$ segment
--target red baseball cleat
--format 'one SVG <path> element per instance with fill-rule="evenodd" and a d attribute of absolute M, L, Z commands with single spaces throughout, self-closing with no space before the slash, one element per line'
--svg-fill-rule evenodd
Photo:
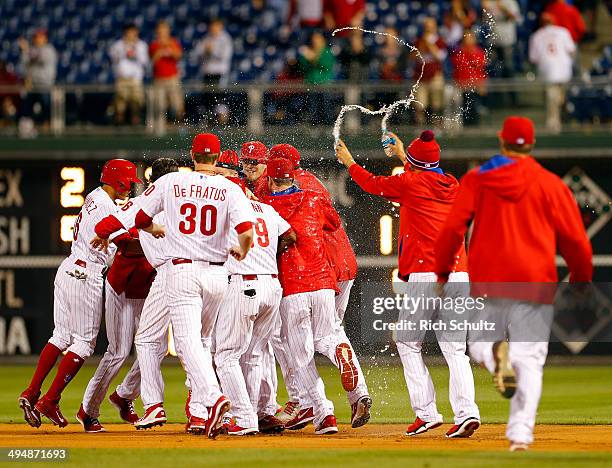
<path fill-rule="evenodd" d="M 39 413 L 47 417 L 53 424 L 58 426 L 62 428 L 67 426 L 68 422 L 63 415 L 59 407 L 58 403 L 52 402 L 43 396 L 36 404 L 35 408 Z"/>
<path fill-rule="evenodd" d="M 239 436 L 254 435 L 258 433 L 258 428 L 244 428 L 239 426 L 235 424 L 229 426 L 227 434 L 235 436 Z"/>
<path fill-rule="evenodd" d="M 324 419 L 315 429 L 315 434 L 319 435 L 328 434 L 334 434 L 338 432 L 336 417 L 333 415 L 327 415 Z"/>
<path fill-rule="evenodd" d="M 409 436 L 412 436 L 426 432 L 430 430 L 438 427 L 442 425 L 442 421 L 431 422 L 427 422 L 417 417 L 415 420 L 415 422 L 408 427 L 405 434 Z"/>
<path fill-rule="evenodd" d="M 369 421 L 370 417 L 370 409 L 372 405 L 372 399 L 367 395 L 362 397 L 355 403 L 351 405 L 352 412 L 351 423 L 352 428 L 356 428 L 360 427 L 364 425 Z"/>
<path fill-rule="evenodd" d="M 285 429 L 284 423 L 274 416 L 267 415 L 259 419 L 258 423 L 259 431 L 264 434 L 277 434 L 283 432 Z"/>
<path fill-rule="evenodd" d="M 314 420 L 314 414 L 312 406 L 311 408 L 306 408 L 299 411 L 298 415 L 294 418 L 285 423 L 285 428 L 289 430 L 297 430 L 301 429 L 305 427 Z"/>
<path fill-rule="evenodd" d="M 448 438 L 469 438 L 480 426 L 480 422 L 477 418 L 469 417 L 461 423 L 457 425 L 454 425 L 447 431 L 446 436 Z"/>
<path fill-rule="evenodd" d="M 134 424 L 137 430 L 142 429 L 148 429 L 157 426 L 161 426 L 167 422 L 167 418 L 162 403 L 158 403 L 146 409 L 145 414 L 141 418 L 137 420 Z"/>
<path fill-rule="evenodd" d="M 194 416 L 191 416 L 187 424 L 186 428 L 186 432 L 196 435 L 200 435 L 206 432 L 207 421 L 205 419 Z"/>
<path fill-rule="evenodd" d="M 298 414 L 300 410 L 300 406 L 299 402 L 294 401 L 290 401 L 285 404 L 282 410 L 276 416 L 279 420 L 285 424 L 289 421 L 295 418 Z"/>
<path fill-rule="evenodd" d="M 94 418 L 88 415 L 85 411 L 82 404 L 76 416 L 77 419 L 81 424 L 86 433 L 94 433 L 105 432 L 105 428 L 101 424 L 97 418 Z"/>
<path fill-rule="evenodd" d="M 225 414 L 231 410 L 231 403 L 229 399 L 222 394 L 217 401 L 212 407 L 208 409 L 208 419 L 206 423 L 206 435 L 210 438 L 215 438 L 219 433 L 222 428 L 222 419 Z"/>
<path fill-rule="evenodd" d="M 23 391 L 18 399 L 19 406 L 23 411 L 25 421 L 31 426 L 36 428 L 40 427 L 41 423 L 40 413 L 35 409 L 35 405 L 37 402 L 41 392 L 34 393 L 27 389 Z"/>
<path fill-rule="evenodd" d="M 133 424 L 137 422 L 139 418 L 134 408 L 133 401 L 120 397 L 115 390 L 115 392 L 109 396 L 109 400 L 112 405 L 116 407 L 120 414 L 121 419 L 128 423 Z"/>
<path fill-rule="evenodd" d="M 353 360 L 353 353 L 349 343 L 341 343 L 336 348 L 335 354 L 339 369 L 343 388 L 348 392 L 353 391 L 356 387 L 358 383 L 358 372 Z"/>

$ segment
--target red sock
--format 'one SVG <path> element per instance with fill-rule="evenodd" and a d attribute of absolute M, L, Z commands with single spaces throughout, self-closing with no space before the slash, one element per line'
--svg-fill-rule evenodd
<path fill-rule="evenodd" d="M 59 366 L 58 371 L 50 387 L 45 396 L 48 399 L 53 402 L 57 402 L 61 399 L 61 394 L 65 388 L 75 375 L 77 374 L 84 362 L 83 358 L 72 352 L 68 352 L 61 360 Z"/>
<path fill-rule="evenodd" d="M 42 384 L 49 373 L 54 366 L 61 353 L 61 350 L 51 343 L 47 343 L 41 352 L 35 372 L 28 389 L 35 393 L 41 392 L 40 391 Z"/>

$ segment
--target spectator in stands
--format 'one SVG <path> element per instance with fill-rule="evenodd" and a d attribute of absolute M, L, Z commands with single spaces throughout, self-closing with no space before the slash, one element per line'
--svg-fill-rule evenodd
<path fill-rule="evenodd" d="M 195 55 L 202 60 L 203 79 L 204 83 L 225 85 L 228 81 L 233 53 L 233 42 L 231 37 L 224 28 L 224 22 L 220 19 L 214 19 L 210 22 L 208 33 L 202 41 L 197 46 L 195 50 Z"/>
<path fill-rule="evenodd" d="M 19 104 L 19 91 L 0 90 L 0 127 L 16 123 L 17 111 Z M 19 85 L 19 80 L 17 76 L 7 65 L 4 61 L 0 60 L 0 87 L 11 87 Z"/>
<path fill-rule="evenodd" d="M 345 74 L 348 81 L 353 82 L 362 82 L 368 79 L 369 68 L 372 57 L 369 49 L 364 46 L 363 36 L 363 32 L 359 30 L 353 30 L 349 37 L 349 43 L 347 47 L 343 49 L 339 56 L 339 61 L 343 68 Z"/>
<path fill-rule="evenodd" d="M 306 100 L 306 95 L 302 90 L 289 89 L 284 90 L 280 90 L 272 92 L 272 106 L 269 110 L 273 122 L 277 122 L 292 125 L 296 124 L 302 116 Z M 303 82 L 303 76 L 301 68 L 296 58 L 291 57 L 287 61 L 286 65 L 276 78 L 276 82 L 280 85 L 287 84 L 295 84 Z"/>
<path fill-rule="evenodd" d="M 565 28 L 569 31 L 574 43 L 578 44 L 584 35 L 586 30 L 586 27 L 583 19 L 578 9 L 564 0 L 552 0 L 545 8 L 544 13 L 550 14 L 554 20 L 556 25 Z"/>
<path fill-rule="evenodd" d="M 482 101 L 486 93 L 487 71 L 486 72 L 487 61 L 484 50 L 477 43 L 476 36 L 470 31 L 465 33 L 460 47 L 455 50 L 451 57 L 453 68 L 453 76 L 456 86 L 462 94 L 462 111 L 464 124 L 469 125 L 473 125 L 479 123 L 482 106 Z"/>
<path fill-rule="evenodd" d="M 365 0 L 324 0 L 324 21 L 326 29 L 331 32 L 335 29 L 347 27 L 362 27 L 365 14 Z M 347 38 L 349 35 L 349 31 L 344 31 L 337 36 Z"/>
<path fill-rule="evenodd" d="M 129 107 L 132 125 L 138 125 L 141 120 L 141 113 L 144 102 L 144 94 L 143 81 L 146 69 L 149 65 L 148 48 L 145 42 L 139 38 L 139 30 L 135 24 L 129 24 L 124 27 L 123 37 L 112 45 L 109 52 L 112 61 L 115 78 L 115 98 L 114 102 L 115 122 L 120 125 L 125 123 L 126 112 Z"/>
<path fill-rule="evenodd" d="M 444 104 L 444 86 L 443 63 L 447 56 L 447 47 L 445 43 L 438 34 L 436 19 L 432 17 L 428 17 L 424 20 L 423 27 L 423 32 L 420 38 L 416 41 L 415 46 L 420 52 L 424 62 L 423 68 L 417 55 L 413 54 L 417 61 L 414 68 L 414 80 L 417 80 L 423 71 L 420 84 L 415 94 L 416 100 L 420 102 L 423 107 L 416 105 L 416 113 L 417 123 L 422 126 L 425 122 L 425 110 L 430 110 L 435 113 L 441 112 Z"/>
<path fill-rule="evenodd" d="M 170 109 L 178 121 L 182 120 L 184 113 L 184 98 L 180 82 L 178 66 L 177 65 L 183 54 L 182 47 L 178 40 L 171 36 L 170 25 L 165 21 L 160 21 L 157 26 L 155 39 L 149 46 L 149 53 L 153 67 L 153 77 L 154 93 L 157 106 L 160 112 L 160 117 L 165 118 L 167 110 Z"/>
<path fill-rule="evenodd" d="M 385 42 L 380 53 L 381 57 L 381 61 L 379 73 L 380 79 L 384 81 L 401 81 L 405 78 L 404 74 L 406 70 L 408 57 L 408 49 L 392 37 L 385 36 Z M 392 27 L 387 27 L 384 32 L 393 36 L 399 37 L 398 31 Z"/>
<path fill-rule="evenodd" d="M 501 76 L 505 78 L 513 77 L 515 72 L 514 57 L 514 52 L 517 42 L 517 23 L 521 18 L 519 6 L 516 0 L 482 0 L 482 7 L 492 16 L 493 22 L 491 25 L 493 58 L 497 68 L 501 70 Z"/>
<path fill-rule="evenodd" d="M 23 117 L 47 126 L 50 118 L 50 87 L 54 86 L 56 79 L 58 58 L 56 50 L 48 41 L 47 31 L 38 29 L 34 34 L 31 46 L 25 38 L 19 38 L 19 46 L 21 50 L 21 66 L 23 70 L 25 87 L 28 92 L 24 102 Z"/>
<path fill-rule="evenodd" d="M 297 26 L 302 30 L 308 31 L 315 28 L 319 28 L 322 26 L 323 18 L 323 0 L 290 0 L 289 22 L 294 28 Z"/>
<path fill-rule="evenodd" d="M 561 111 L 565 98 L 565 85 L 571 80 L 574 55 L 576 50 L 576 46 L 569 32 L 566 28 L 556 25 L 556 19 L 549 13 L 543 13 L 541 17 L 541 27 L 531 36 L 529 44 L 529 60 L 537 66 L 539 78 L 546 83 L 546 90 L 547 116 L 546 125 L 548 130 L 554 133 L 561 133 Z"/>
<path fill-rule="evenodd" d="M 469 29 L 473 26 L 477 18 L 476 10 L 471 5 L 470 0 L 451 0 L 451 8 L 446 14 L 444 18 L 445 31 L 444 40 L 447 46 L 451 49 L 455 47 L 462 41 L 464 30 Z"/>
<path fill-rule="evenodd" d="M 300 55 L 299 60 L 301 68 L 303 72 L 305 83 L 313 85 L 322 85 L 334 81 L 334 68 L 336 60 L 323 34 L 319 31 L 316 31 L 311 34 L 308 45 L 305 45 L 299 48 Z M 331 100 L 328 92 L 312 92 L 309 97 L 311 122 L 327 124 L 331 122 Z"/>

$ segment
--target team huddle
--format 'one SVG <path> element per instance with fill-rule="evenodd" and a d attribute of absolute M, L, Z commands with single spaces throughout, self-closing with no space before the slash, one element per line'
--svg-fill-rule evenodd
<path fill-rule="evenodd" d="M 300 152 L 288 143 L 268 148 L 258 140 L 244 143 L 240 151 L 224 150 L 215 135 L 203 133 L 192 139 L 193 172 L 179 172 L 176 161 L 164 157 L 153 162 L 148 185 L 142 194 L 129 200 L 132 184 L 141 184 L 134 163 L 119 159 L 108 161 L 102 169 L 101 185 L 88 195 L 75 224 L 71 255 L 60 265 L 55 280 L 54 333 L 42 351 L 33 379 L 18 400 L 27 423 L 38 428 L 44 416 L 60 428 L 69 424 L 58 407 L 62 392 L 93 351 L 104 310 L 108 347 L 86 389 L 77 418 L 87 433 L 103 432 L 99 408 L 134 345 L 138 358 L 109 398 L 123 420 L 141 430 L 166 423 L 161 365 L 167 350 L 168 329 L 170 325 L 177 355 L 187 374 L 186 432 L 214 437 L 223 432 L 234 436 L 301 429 L 312 423 L 316 434 L 338 433 L 333 403 L 329 400 L 315 362 L 315 352 L 324 355 L 336 366 L 351 409 L 351 427 L 357 428 L 369 422 L 372 400 L 359 362 L 342 324 L 357 271 L 355 254 L 328 191 L 314 175 L 300 166 Z M 468 281 L 556 281 L 555 245 L 568 262 L 573 281 L 591 281 L 592 270 L 590 245 L 569 190 L 528 155 L 535 141 L 532 124 L 523 118 L 508 118 L 500 135 L 502 153 L 459 181 L 439 168 L 440 150 L 432 131 L 425 131 L 405 148 L 397 135 L 390 134 L 386 151 L 403 161 L 406 172 L 392 177 L 375 176 L 356 163 L 342 140 L 336 145 L 336 156 L 362 190 L 400 204 L 399 278 L 407 283 L 468 285 Z M 490 369 L 499 392 L 513 400 L 507 433 L 512 449 L 525 449 L 531 443 L 548 343 L 508 343 L 503 335 L 495 342 L 472 342 L 467 333 L 452 340 L 438 339 L 450 371 L 449 394 L 455 420 L 446 437 L 469 437 L 481 426 L 467 344 L 472 358 Z M 421 354 L 422 338 L 396 338 L 415 419 L 405 433 L 411 437 L 441 426 L 433 383 Z M 507 223 L 536 212 L 543 198 L 556 212 L 538 224 L 503 230 Z M 551 305 L 498 301 L 491 310 L 501 315 L 519 306 L 525 314 L 548 313 Z M 290 399 L 282 408 L 277 402 L 277 362 Z M 522 271 L 513 247 L 517 239 L 530 245 Z M 41 397 L 41 385 L 62 354 L 57 373 L 46 394 Z M 475 226 L 468 259 L 464 245 L 465 231 L 473 218 Z M 501 266 L 490 259 L 487 240 L 493 238 Z M 482 212 L 486 197 L 497 199 L 495 210 Z M 140 396 L 145 412 L 139 418 L 132 403 Z M 116 200 L 128 201 L 118 208 Z"/>

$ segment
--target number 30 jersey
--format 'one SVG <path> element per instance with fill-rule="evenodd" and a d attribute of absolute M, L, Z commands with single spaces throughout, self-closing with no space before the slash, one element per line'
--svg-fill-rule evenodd
<path fill-rule="evenodd" d="M 291 226 L 269 205 L 254 201 L 251 201 L 252 210 L 255 216 L 254 235 L 253 245 L 246 258 L 242 261 L 238 261 L 232 257 L 229 257 L 225 265 L 230 274 L 240 274 L 244 275 L 255 274 L 278 274 L 277 254 L 279 237 L 291 230 Z M 230 238 L 230 245 L 238 244 L 237 234 L 233 232 Z"/>
<path fill-rule="evenodd" d="M 165 218 L 165 239 L 160 244 L 161 256 L 168 259 L 176 258 L 223 263 L 228 259 L 230 234 L 243 232 L 251 228 L 256 221 L 250 202 L 238 186 L 223 177 L 193 172 L 191 173 L 171 173 L 160 178 L 131 204 L 127 204 L 117 217 L 124 226 L 142 225 L 139 217 L 153 217 L 163 211 Z"/>

